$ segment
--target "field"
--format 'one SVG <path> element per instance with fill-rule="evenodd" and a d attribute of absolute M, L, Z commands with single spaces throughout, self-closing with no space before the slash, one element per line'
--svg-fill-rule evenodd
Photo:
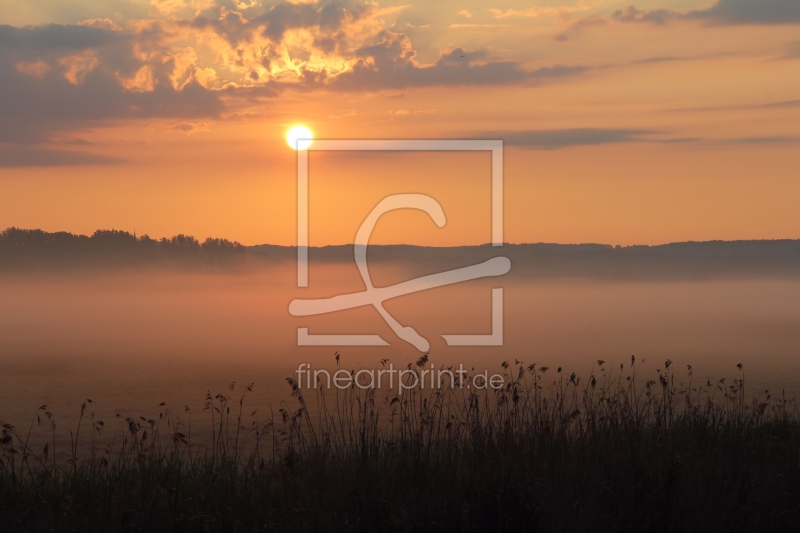
<path fill-rule="evenodd" d="M 505 384 L 500 390 L 461 388 L 456 380 L 435 392 L 413 387 L 399 395 L 397 390 L 300 388 L 294 378 L 287 378 L 291 398 L 266 415 L 247 403 L 251 385 L 208 395 L 203 414 L 163 405 L 159 419 L 134 418 L 100 421 L 91 416 L 92 403 L 83 403 L 78 427 L 61 429 L 45 405 L 37 409 L 30 429 L 3 424 L 0 459 L 0 529 L 18 531 L 731 531 L 789 531 L 800 527 L 800 420 L 794 398 L 765 391 L 745 391 L 745 369 L 739 364 L 736 380 L 696 383 L 690 367 L 677 371 L 669 360 L 656 369 L 632 357 L 629 364 L 611 368 L 600 360 L 584 378 L 561 370 L 516 362 L 502 365 Z M 66 461 L 55 460 L 55 433 L 69 430 L 72 444 Z M 429 364 L 425 356 L 408 369 L 418 374 Z M 101 433 L 109 444 L 99 448 L 92 439 Z"/>

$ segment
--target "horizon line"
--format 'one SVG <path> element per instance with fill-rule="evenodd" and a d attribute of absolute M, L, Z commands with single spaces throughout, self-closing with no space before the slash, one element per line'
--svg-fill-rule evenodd
<path fill-rule="evenodd" d="M 656 244 L 631 244 L 625 245 L 596 242 L 575 242 L 569 243 L 540 241 L 532 242 L 503 242 L 501 246 L 529 246 L 540 245 L 563 246 L 600 246 L 621 249 L 641 247 L 656 247 L 683 244 L 700 244 L 721 243 L 732 244 L 736 243 L 793 242 L 800 242 L 800 237 L 796 238 L 781 238 L 739 239 L 729 240 L 721 239 L 699 240 L 673 241 Z M 184 233 L 178 233 L 168 237 L 153 238 L 146 233 L 138 235 L 133 231 L 110 229 L 98 229 L 91 235 L 60 230 L 56 231 L 48 231 L 37 228 L 32 229 L 10 226 L 0 232 L 0 236 L 11 230 L 16 230 L 28 232 L 40 232 L 51 235 L 58 234 L 67 234 L 74 237 L 91 239 L 96 232 L 118 232 L 135 238 L 139 241 L 145 238 L 156 240 L 168 239 L 180 236 L 195 238 L 194 236 Z M 369 244 L 366 246 L 377 247 L 407 247 L 439 249 L 492 247 L 493 243 L 489 242 L 475 244 L 437 245 L 429 245 L 402 243 L 376 244 Z M 266 247 L 299 249 L 296 244 L 287 245 L 283 244 L 263 243 L 248 245 L 222 237 L 206 237 L 209 238 L 227 240 L 233 243 L 237 243 L 246 248 Z M 360 246 L 354 243 L 338 243 L 330 244 L 307 246 L 308 249 L 316 249 Z"/>

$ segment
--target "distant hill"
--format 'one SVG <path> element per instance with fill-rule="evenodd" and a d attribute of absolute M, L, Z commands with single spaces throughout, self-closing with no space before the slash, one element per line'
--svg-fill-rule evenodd
<path fill-rule="evenodd" d="M 371 264 L 392 263 L 404 265 L 418 276 L 477 263 L 495 256 L 506 256 L 512 260 L 511 276 L 515 278 L 583 278 L 613 280 L 702 279 L 739 277 L 800 278 L 800 240 L 772 240 L 684 242 L 653 246 L 637 245 L 624 247 L 601 244 L 553 244 L 549 243 L 509 244 L 499 247 L 488 245 L 452 247 L 425 247 L 405 245 L 370 245 L 368 259 Z M 353 262 L 353 245 L 309 248 L 309 257 L 312 262 L 331 263 Z M 296 252 L 294 247 L 282 247 L 263 245 L 248 247 L 255 254 L 281 260 L 294 259 Z"/>
<path fill-rule="evenodd" d="M 512 262 L 511 278 L 581 278 L 611 280 L 702 279 L 741 277 L 800 278 L 800 240 L 767 240 L 686 242 L 653 246 L 639 245 L 621 247 L 602 244 L 555 244 L 545 243 L 444 247 L 427 247 L 407 245 L 370 245 L 368 258 L 371 264 L 396 264 L 408 269 L 412 275 L 421 275 L 474 264 L 499 255 L 508 256 Z M 14 271 L 93 267 L 135 267 L 150 264 L 165 264 L 196 267 L 228 267 L 294 261 L 296 257 L 296 247 L 269 245 L 246 246 L 224 239 L 207 239 L 202 242 L 186 234 L 158 240 L 115 230 L 99 230 L 90 236 L 10 228 L 0 233 L 0 270 Z M 310 247 L 309 258 L 314 263 L 353 263 L 353 245 Z"/>

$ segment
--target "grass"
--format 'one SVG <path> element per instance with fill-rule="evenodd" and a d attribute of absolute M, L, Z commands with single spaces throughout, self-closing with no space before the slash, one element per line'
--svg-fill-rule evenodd
<path fill-rule="evenodd" d="M 178 414 L 162 403 L 160 419 L 120 418 L 112 425 L 94 419 L 83 404 L 66 462 L 55 460 L 56 423 L 45 405 L 38 410 L 30 430 L 3 424 L 0 458 L 0 529 L 27 531 L 695 531 L 796 531 L 800 525 L 800 430 L 796 401 L 763 393 L 745 396 L 744 370 L 732 381 L 696 383 L 690 367 L 680 380 L 668 360 L 651 381 L 638 376 L 641 363 L 632 357 L 630 363 L 612 368 L 599 360 L 586 379 L 537 365 L 503 364 L 506 385 L 498 391 L 446 388 L 433 392 L 416 388 L 397 396 L 397 391 L 300 389 L 292 378 L 287 379 L 292 397 L 266 419 L 247 405 L 252 386 L 207 397 L 205 412 L 194 420 L 188 409 Z M 31 450 L 32 433 L 50 431 L 44 449 Z M 85 443 L 88 434 L 114 436 L 105 447 Z M 193 442 L 192 426 L 204 428 L 206 446 Z M 429 364 L 425 356 L 408 368 L 418 373 Z"/>

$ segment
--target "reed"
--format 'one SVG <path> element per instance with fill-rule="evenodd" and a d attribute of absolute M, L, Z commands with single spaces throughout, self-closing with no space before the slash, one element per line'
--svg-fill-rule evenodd
<path fill-rule="evenodd" d="M 158 418 L 120 417 L 111 425 L 95 419 L 84 402 L 67 461 L 55 461 L 56 421 L 45 405 L 38 409 L 27 431 L 3 423 L 0 441 L 0 523 L 3 530 L 38 531 L 431 531 L 796 531 L 800 523 L 800 426 L 795 399 L 763 392 L 746 396 L 743 366 L 732 381 L 696 383 L 690 366 L 679 380 L 669 359 L 648 379 L 641 377 L 642 361 L 632 357 L 629 363 L 612 368 L 599 360 L 585 377 L 517 361 L 501 366 L 506 383 L 500 390 L 447 387 L 431 391 L 412 387 L 401 395 L 395 390 L 303 388 L 288 377 L 290 397 L 265 417 L 247 401 L 254 384 L 206 396 L 204 412 L 195 416 L 187 407 L 177 412 L 162 402 Z M 31 433 L 49 431 L 44 449 L 32 449 Z M 84 441 L 87 432 L 111 439 L 102 449 Z M 429 363 L 426 355 L 407 368 L 416 375 Z"/>

